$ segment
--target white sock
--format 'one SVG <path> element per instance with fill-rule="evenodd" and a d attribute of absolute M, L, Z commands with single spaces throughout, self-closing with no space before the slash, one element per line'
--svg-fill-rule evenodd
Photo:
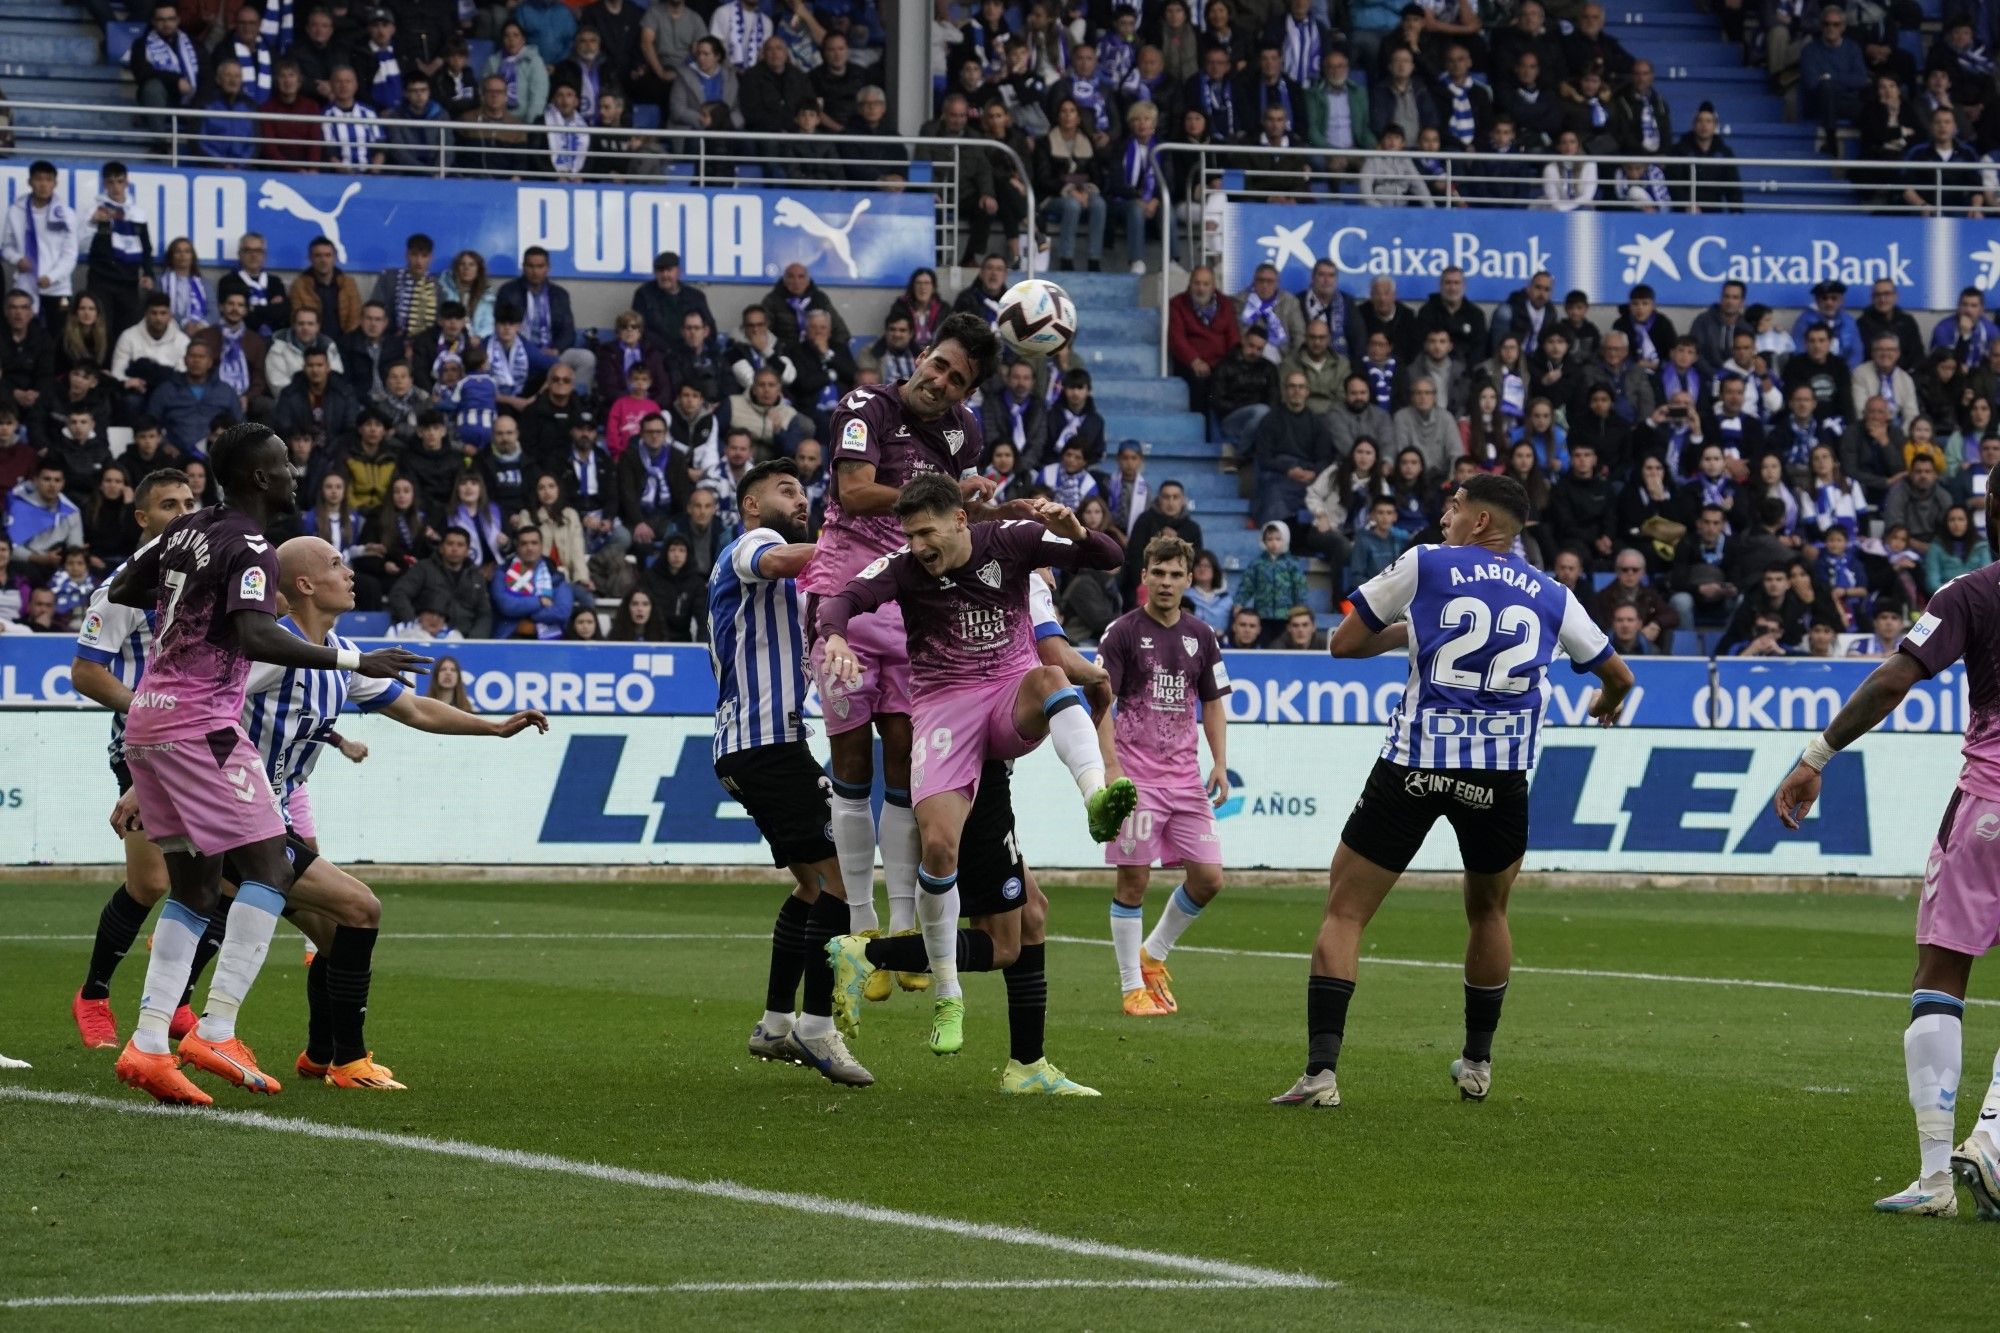
<path fill-rule="evenodd" d="M 1121 994 L 1144 987 L 1139 953 L 1143 929 L 1143 908 L 1139 906 L 1127 906 L 1113 898 L 1110 908 L 1110 925 L 1115 958 L 1119 969 Z"/>
<path fill-rule="evenodd" d="M 196 946 L 206 927 L 206 920 L 171 897 L 165 902 L 153 934 L 152 948 L 143 986 L 140 1013 L 132 1042 L 141 1052 L 165 1055 L 169 1050 L 169 1024 L 191 975 Z"/>
<path fill-rule="evenodd" d="M 921 858 L 921 840 L 913 809 L 907 804 L 900 804 L 885 800 L 880 821 L 880 839 L 884 876 L 890 915 L 890 934 L 907 930 L 918 924 L 918 875 Z"/>
<path fill-rule="evenodd" d="M 2000 1148 L 2000 1051 L 1996 1051 L 1991 1082 L 1975 1124 L 1975 1131 L 1984 1135 L 1996 1148 Z"/>
<path fill-rule="evenodd" d="M 1050 736 L 1058 756 L 1070 773 L 1080 792 L 1086 800 L 1105 786 L 1103 757 L 1087 705 L 1082 704 L 1080 693 L 1071 685 L 1044 701 Z M 1050 706 L 1068 697 L 1074 697 L 1077 702 L 1048 711 Z"/>
<path fill-rule="evenodd" d="M 1925 1010 L 1911 1019 L 1904 1039 L 1909 1098 L 1917 1123 L 1921 1160 L 1921 1177 L 1931 1177 L 1949 1170 L 1954 1141 L 1954 1110 L 1962 1063 L 1962 1000 L 1933 991 L 1916 991 L 1912 998 L 1913 1010 Z"/>
<path fill-rule="evenodd" d="M 1164 961 L 1182 933 L 1203 909 L 1190 898 L 1184 884 L 1177 887 L 1170 896 L 1167 906 L 1144 943 L 1145 953 L 1157 962 Z"/>
<path fill-rule="evenodd" d="M 247 881 L 241 885 L 228 915 L 223 943 L 216 954 L 213 975 L 197 1032 L 204 1041 L 221 1042 L 235 1037 L 237 1012 L 263 965 L 276 926 L 285 905 L 284 897 L 269 886 Z"/>
<path fill-rule="evenodd" d="M 794 1016 L 790 1013 L 765 1010 L 759 1025 L 770 1035 L 781 1036 L 792 1030 Z"/>
<path fill-rule="evenodd" d="M 836 793 L 830 797 L 831 830 L 849 906 L 851 932 L 856 933 L 878 929 L 879 923 L 874 902 L 875 824 L 869 796 L 849 797 Z"/>
<path fill-rule="evenodd" d="M 830 1016 L 818 1016 L 802 1013 L 798 1017 L 794 1031 L 804 1041 L 828 1035 L 834 1031 L 833 1022 Z"/>
<path fill-rule="evenodd" d="M 933 982 L 933 994 L 939 998 L 957 997 L 962 994 L 957 965 L 957 929 L 960 912 L 960 895 L 956 884 L 957 876 L 954 870 L 949 877 L 949 887 L 939 891 L 931 887 L 944 879 L 925 875 L 926 885 L 920 893 L 916 905 L 917 919 L 921 927 Z"/>

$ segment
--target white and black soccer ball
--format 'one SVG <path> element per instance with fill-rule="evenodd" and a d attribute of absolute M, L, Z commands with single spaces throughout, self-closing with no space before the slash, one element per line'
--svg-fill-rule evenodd
<path fill-rule="evenodd" d="M 1074 304 L 1062 287 L 1046 279 L 1030 278 L 1015 284 L 1001 298 L 995 332 L 1006 345 L 1022 356 L 1039 358 L 1067 349 L 1075 338 L 1077 319 Z"/>

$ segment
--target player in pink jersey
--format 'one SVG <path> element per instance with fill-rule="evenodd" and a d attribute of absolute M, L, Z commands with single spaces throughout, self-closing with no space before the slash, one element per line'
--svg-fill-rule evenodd
<path fill-rule="evenodd" d="M 1962 1066 L 1962 1019 L 1972 961 L 2000 942 L 2000 563 L 1961 575 L 1938 590 L 1896 651 L 1859 686 L 1822 735 L 1811 742 L 1774 797 L 1776 812 L 1787 827 L 1797 830 L 1820 793 L 1822 771 L 1836 752 L 1866 735 L 1893 712 L 1916 683 L 1963 659 L 1970 710 L 1962 751 L 1965 760 L 1929 854 L 1916 927 L 1918 959 L 1904 1044 L 1908 1090 L 1918 1129 L 1921 1173 L 1907 1189 L 1875 1202 L 1881 1211 L 1950 1217 L 1958 1212 L 1953 1170 L 1973 1195 L 1981 1217 L 2000 1222 L 2000 1054 L 1974 1128 L 1954 1151 L 1956 1103 Z M 2000 556 L 2000 491 L 1988 491 L 1988 541 Z"/>
<path fill-rule="evenodd" d="M 1196 554 L 1191 546 L 1171 531 L 1152 538 L 1143 554 L 1144 603 L 1115 621 L 1102 636 L 1099 656 L 1116 699 L 1115 717 L 1100 717 L 1098 726 L 1108 774 L 1129 776 L 1139 785 L 1140 801 L 1105 851 L 1106 863 L 1118 868 L 1109 921 L 1126 1014 L 1157 1017 L 1178 1011 L 1164 962 L 1180 935 L 1222 888 L 1221 852 L 1214 811 L 1228 795 L 1225 703 L 1231 686 L 1214 631 L 1181 607 Z M 1182 868 L 1184 877 L 1142 948 L 1143 901 L 1155 860 L 1165 869 Z M 1204 783 L 1196 734 L 1205 734 L 1213 765 Z"/>
<path fill-rule="evenodd" d="M 136 1031 L 114 1066 L 119 1079 L 164 1101 L 202 1105 L 212 1100 L 178 1071 L 180 1062 L 169 1050 L 168 1025 L 190 974 L 193 956 L 210 914 L 218 910 L 223 856 L 231 853 L 243 876 L 217 957 L 207 1007 L 195 1031 L 180 1040 L 180 1056 L 251 1091 L 279 1091 L 235 1033 L 235 1015 L 262 964 L 294 874 L 287 862 L 285 824 L 240 719 L 251 662 L 351 670 L 376 678 L 398 678 L 430 661 L 395 647 L 365 654 L 308 643 L 279 626 L 279 560 L 262 534 L 275 517 L 295 513 L 294 476 L 285 442 L 264 426 L 248 422 L 225 432 L 211 451 L 210 468 L 229 500 L 175 520 L 114 579 L 108 598 L 122 606 L 156 607 L 155 650 L 127 715 L 127 754 L 143 824 L 166 857 L 171 889 L 153 940 Z"/>
<path fill-rule="evenodd" d="M 979 418 L 964 402 L 991 371 L 999 346 L 989 326 L 979 317 L 957 314 L 944 320 L 907 381 L 857 388 L 842 399 L 830 422 L 831 481 L 817 554 L 796 582 L 807 595 L 807 632 L 811 636 L 816 606 L 872 562 L 900 548 L 905 538 L 893 511 L 900 488 L 918 476 L 939 475 L 957 482 L 972 521 L 1033 517 L 1024 505 L 990 506 L 993 483 L 979 475 L 983 437 Z M 885 795 L 880 841 L 892 932 L 909 930 L 915 918 L 920 845 L 910 795 L 910 681 L 901 608 L 892 602 L 851 623 L 846 638 L 863 669 L 858 685 L 831 680 L 817 651 L 811 661 L 830 745 L 832 835 L 850 897 L 851 928 L 864 935 L 878 927 L 872 892 L 876 835 L 870 798 L 874 781 L 873 736 L 882 738 Z M 875 982 L 869 998 L 887 998 L 887 973 Z M 928 979 L 909 976 L 906 989 L 924 989 Z"/>
<path fill-rule="evenodd" d="M 1084 797 L 1094 838 L 1108 842 L 1138 799 L 1129 779 L 1107 784 L 1088 705 L 1060 667 L 1041 665 L 1031 629 L 1028 582 L 1039 567 L 1115 569 L 1123 555 L 1110 536 L 1086 531 L 1069 509 L 1043 500 L 1031 503 L 1042 522 L 970 523 L 957 482 L 932 474 L 909 482 L 895 505 L 907 548 L 877 560 L 819 607 L 818 631 L 825 670 L 836 684 L 851 687 L 865 679 L 865 669 L 845 635 L 853 620 L 891 602 L 903 608 L 912 686 L 912 797 L 922 844 L 917 911 L 936 992 L 930 1045 L 939 1054 L 954 1054 L 963 1044 L 963 1002 L 956 967 L 955 930 L 961 907 L 956 885 L 960 839 L 985 760 L 1018 758 L 1049 736 Z"/>

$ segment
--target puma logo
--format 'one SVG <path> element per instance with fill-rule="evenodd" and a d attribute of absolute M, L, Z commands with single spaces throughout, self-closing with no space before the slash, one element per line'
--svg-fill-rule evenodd
<path fill-rule="evenodd" d="M 836 227 L 800 202 L 787 196 L 779 198 L 774 205 L 773 218 L 775 225 L 801 230 L 821 240 L 844 265 L 850 279 L 858 279 L 861 274 L 851 251 L 850 233 L 872 202 L 866 198 L 859 200 L 843 225 Z"/>
<path fill-rule="evenodd" d="M 292 186 L 281 181 L 265 180 L 259 188 L 258 208 L 283 212 L 318 229 L 334 247 L 337 262 L 345 264 L 348 258 L 340 227 L 340 216 L 353 197 L 363 188 L 360 182 L 349 183 L 331 212 L 323 211 L 311 204 Z"/>

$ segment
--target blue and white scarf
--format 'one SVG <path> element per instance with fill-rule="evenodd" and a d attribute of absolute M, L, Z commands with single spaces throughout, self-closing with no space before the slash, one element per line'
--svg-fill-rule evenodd
<path fill-rule="evenodd" d="M 218 327 L 221 350 L 217 377 L 240 397 L 248 396 L 250 384 L 250 367 L 241 342 L 248 327 L 240 327 L 233 331 L 227 325 Z"/>
<path fill-rule="evenodd" d="M 1260 299 L 1252 292 L 1244 294 L 1240 326 L 1246 330 L 1260 325 L 1265 329 L 1267 337 L 1266 358 L 1281 362 L 1288 335 L 1275 310 L 1283 292 L 1277 292 L 1267 299 Z"/>
<path fill-rule="evenodd" d="M 186 79 L 192 87 L 200 83 L 200 61 L 194 44 L 185 31 L 177 33 L 174 42 L 170 43 L 156 32 L 148 30 L 145 40 L 145 59 L 151 69 Z"/>
<path fill-rule="evenodd" d="M 233 39 L 228 44 L 227 53 L 237 60 L 243 71 L 243 92 L 254 102 L 260 104 L 271 96 L 273 85 L 273 63 L 269 44 L 261 40 L 253 48 Z"/>
<path fill-rule="evenodd" d="M 511 348 L 504 346 L 498 334 L 488 337 L 485 344 L 488 361 L 488 370 L 497 386 L 504 391 L 518 392 L 527 385 L 529 365 L 526 340 L 517 336 Z"/>
<path fill-rule="evenodd" d="M 1286 77 L 1303 87 L 1314 81 L 1319 73 L 1321 57 L 1321 37 L 1319 24 L 1311 17 L 1301 20 L 1288 16 L 1285 21 L 1285 34 L 1283 50 L 1283 71 Z"/>
<path fill-rule="evenodd" d="M 294 40 L 295 22 L 295 9 L 294 0 L 265 0 L 261 29 L 263 45 L 269 51 L 284 52 L 290 48 Z"/>
<path fill-rule="evenodd" d="M 205 284 L 198 275 L 183 275 L 170 271 L 161 274 L 161 286 L 170 298 L 175 323 L 183 325 L 190 321 L 207 322 L 209 302 Z"/>
<path fill-rule="evenodd" d="M 375 63 L 375 72 L 370 86 L 369 101 L 379 110 L 388 112 L 396 108 L 403 98 L 404 86 L 403 76 L 393 47 L 377 47 L 370 45 L 368 55 Z"/>
<path fill-rule="evenodd" d="M 1469 77 L 1465 88 L 1461 89 L 1447 78 L 1441 81 L 1441 90 L 1448 103 L 1447 130 L 1450 136 L 1469 149 L 1477 138 L 1477 121 L 1470 91 L 1473 84 Z"/>
<path fill-rule="evenodd" d="M 1098 131 L 1108 132 L 1110 125 L 1110 110 L 1097 83 L 1079 78 L 1072 78 L 1070 96 L 1079 108 L 1086 128 L 1093 126 Z"/>
<path fill-rule="evenodd" d="M 587 123 L 579 113 L 572 113 L 566 117 L 551 105 L 544 113 L 544 123 L 552 127 L 548 136 L 552 167 L 559 175 L 572 176 L 581 174 L 589 150 L 590 136 L 586 133 Z"/>
<path fill-rule="evenodd" d="M 531 287 L 525 290 L 524 334 L 529 344 L 539 347 L 552 346 L 553 338 L 550 298 L 546 286 L 540 292 Z"/>
<path fill-rule="evenodd" d="M 131 267 L 138 267 L 146 260 L 139 232 L 149 219 L 130 197 L 123 203 L 112 200 L 108 194 L 99 193 L 95 204 L 112 214 L 111 246 L 120 262 Z"/>

